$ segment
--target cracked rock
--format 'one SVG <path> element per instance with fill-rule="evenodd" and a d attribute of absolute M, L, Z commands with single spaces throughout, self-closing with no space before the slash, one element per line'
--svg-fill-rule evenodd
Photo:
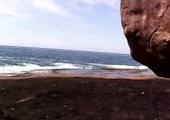
<path fill-rule="evenodd" d="M 130 47 L 132 57 L 137 61 L 147 66 L 152 70 L 159 76 L 165 77 L 169 77 L 170 79 L 170 6 L 170 0 L 121 0 L 121 20 L 125 35 L 128 41 L 128 43 Z"/>

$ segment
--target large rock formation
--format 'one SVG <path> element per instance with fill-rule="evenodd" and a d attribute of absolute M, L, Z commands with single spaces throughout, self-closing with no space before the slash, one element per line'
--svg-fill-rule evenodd
<path fill-rule="evenodd" d="M 121 0 L 121 11 L 122 25 L 124 29 L 125 36 L 126 36 L 131 50 L 131 54 L 134 59 L 147 66 L 152 70 L 159 76 L 168 77 L 170 77 L 170 0 Z"/>

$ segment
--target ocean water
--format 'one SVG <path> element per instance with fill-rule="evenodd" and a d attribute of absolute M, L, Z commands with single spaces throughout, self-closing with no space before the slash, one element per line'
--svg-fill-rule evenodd
<path fill-rule="evenodd" d="M 70 50 L 50 49 L 38 48 L 24 47 L 4 46 L 0 46 L 0 76 L 13 76 L 25 74 L 41 74 L 54 73 L 75 74 L 94 74 L 98 75 L 115 76 L 126 76 L 131 75 L 148 74 L 152 74 L 152 73 L 147 67 L 142 65 L 139 63 L 134 61 L 129 54 L 105 53 L 94 52 L 76 51 Z"/>

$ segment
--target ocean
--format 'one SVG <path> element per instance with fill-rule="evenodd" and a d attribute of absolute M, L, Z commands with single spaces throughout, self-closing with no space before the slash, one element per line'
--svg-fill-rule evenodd
<path fill-rule="evenodd" d="M 50 73 L 59 74 L 87 74 L 85 75 L 91 74 L 95 75 L 112 76 L 121 76 L 140 75 L 144 75 L 153 74 L 148 68 L 133 60 L 129 54 L 108 53 L 96 52 L 79 51 L 67 50 L 56 49 L 38 48 L 26 47 L 4 46 L 0 46 L 0 76 L 15 76 L 29 74 L 46 74 Z"/>

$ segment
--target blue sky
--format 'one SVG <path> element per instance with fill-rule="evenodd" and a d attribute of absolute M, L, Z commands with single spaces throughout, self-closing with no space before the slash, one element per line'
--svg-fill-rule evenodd
<path fill-rule="evenodd" d="M 129 49 L 125 38 L 123 32 L 120 21 L 120 17 L 119 8 L 120 0 L 0 0 L 0 45 L 28 46 L 35 47 L 53 48 L 66 49 L 78 50 L 95 51 L 105 52 L 120 53 L 129 53 Z"/>

